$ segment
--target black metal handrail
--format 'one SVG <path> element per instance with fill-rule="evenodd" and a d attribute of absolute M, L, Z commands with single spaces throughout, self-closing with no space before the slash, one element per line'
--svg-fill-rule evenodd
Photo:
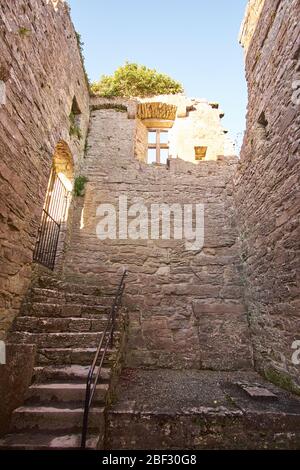
<path fill-rule="evenodd" d="M 88 427 L 89 414 L 102 369 L 108 347 L 113 345 L 113 339 L 115 328 L 115 324 L 119 308 L 121 304 L 123 294 L 125 287 L 125 278 L 128 274 L 127 270 L 124 270 L 116 295 L 114 299 L 110 313 L 97 350 L 95 354 L 94 359 L 88 373 L 86 385 L 86 389 L 84 411 L 82 433 L 81 448 L 86 449 L 86 443 Z M 95 370 L 98 365 L 97 373 L 95 375 Z"/>

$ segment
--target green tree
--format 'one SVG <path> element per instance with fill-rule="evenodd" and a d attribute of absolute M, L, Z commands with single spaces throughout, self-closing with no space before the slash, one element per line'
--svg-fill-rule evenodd
<path fill-rule="evenodd" d="M 184 91 L 182 85 L 167 75 L 158 72 L 154 69 L 150 69 L 145 66 L 134 63 L 127 62 L 124 66 L 119 67 L 112 76 L 103 75 L 99 82 L 94 82 L 91 86 L 92 93 L 103 97 L 124 97 L 128 98 L 133 97 L 146 97 L 163 94 L 172 94 L 181 93 Z"/>

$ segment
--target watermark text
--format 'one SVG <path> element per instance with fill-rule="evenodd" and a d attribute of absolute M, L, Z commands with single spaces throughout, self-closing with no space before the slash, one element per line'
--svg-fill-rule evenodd
<path fill-rule="evenodd" d="M 2 365 L 6 364 L 6 346 L 4 341 L 0 341 L 0 365 Z"/>
<path fill-rule="evenodd" d="M 292 356 L 292 361 L 293 365 L 300 365 L 300 340 L 295 340 L 292 345 L 292 349 L 296 350 L 295 351 Z"/>
<path fill-rule="evenodd" d="M 6 85 L 4 81 L 0 80 L 0 106 L 6 104 Z"/>
<path fill-rule="evenodd" d="M 101 219 L 97 224 L 96 229 L 97 237 L 101 240 L 109 239 L 114 240 L 118 239 L 123 240 L 129 239 L 134 240 L 172 240 L 185 240 L 185 248 L 189 251 L 197 251 L 202 249 L 204 244 L 204 204 L 181 204 L 177 203 L 169 205 L 164 203 L 158 204 L 154 203 L 147 206 L 143 200 L 141 200 L 129 206 L 127 196 L 120 196 L 117 207 L 113 204 L 105 203 L 99 205 L 96 214 Z"/>

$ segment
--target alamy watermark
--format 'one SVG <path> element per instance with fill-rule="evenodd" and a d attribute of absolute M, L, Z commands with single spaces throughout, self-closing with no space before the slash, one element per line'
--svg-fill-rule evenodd
<path fill-rule="evenodd" d="M 6 104 L 6 85 L 4 81 L 0 80 L 0 106 Z"/>
<path fill-rule="evenodd" d="M 6 364 L 6 345 L 4 341 L 0 341 L 0 365 L 2 365 Z"/>
<path fill-rule="evenodd" d="M 300 365 L 300 340 L 295 340 L 292 345 L 292 349 L 296 350 L 295 351 L 292 356 L 292 361 L 293 365 Z"/>
<path fill-rule="evenodd" d="M 202 249 L 204 245 L 204 204 L 158 204 L 154 203 L 147 206 L 143 199 L 129 206 L 127 196 L 120 196 L 117 207 L 113 204 L 107 203 L 100 204 L 97 209 L 96 215 L 101 218 L 96 227 L 97 237 L 101 240 L 111 239 L 112 240 L 124 240 L 128 239 L 135 240 L 172 240 L 185 240 L 185 249 L 191 251 L 197 251 Z"/>

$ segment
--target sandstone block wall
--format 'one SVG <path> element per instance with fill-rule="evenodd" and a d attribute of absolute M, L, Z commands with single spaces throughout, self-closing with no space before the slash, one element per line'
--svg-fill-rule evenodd
<path fill-rule="evenodd" d="M 251 42 L 247 41 L 246 71 L 249 91 L 249 100 L 246 133 L 236 180 L 235 192 L 238 212 L 247 290 L 246 292 L 254 345 L 256 367 L 272 380 L 282 385 L 291 388 L 300 383 L 299 366 L 292 363 L 292 343 L 300 338 L 299 265 L 299 182 L 300 166 L 299 157 L 300 125 L 299 100 L 296 95 L 296 80 L 300 80 L 300 67 L 299 26 L 300 4 L 298 0 L 265 0 L 261 15 L 255 24 L 244 25 L 245 31 L 256 28 Z M 242 37 L 242 43 L 248 38 Z"/>
<path fill-rule="evenodd" d="M 125 301 L 129 309 L 129 336 L 127 364 L 131 366 L 186 367 L 217 369 L 234 369 L 251 367 L 251 351 L 246 313 L 243 301 L 243 282 L 234 210 L 232 178 L 237 166 L 237 158 L 224 158 L 218 161 L 204 162 L 196 165 L 179 160 L 172 161 L 169 169 L 165 166 L 149 166 L 136 160 L 134 154 L 137 122 L 126 113 L 111 109 L 96 109 L 92 111 L 87 151 L 83 172 L 89 179 L 84 200 L 78 200 L 65 272 L 66 278 L 105 285 L 114 284 L 120 277 L 120 268 L 127 267 L 129 271 L 127 282 Z M 113 203 L 117 208 L 119 195 L 127 196 L 129 207 L 133 202 L 142 201 L 149 207 L 151 203 L 205 203 L 205 247 L 197 251 L 187 251 L 183 240 L 153 240 L 137 239 L 98 240 L 95 227 L 101 219 L 95 215 L 100 203 Z"/>
<path fill-rule="evenodd" d="M 148 129 L 139 118 L 136 122 L 136 127 L 135 148 L 135 158 L 143 162 L 147 163 L 148 153 Z"/>
<path fill-rule="evenodd" d="M 0 365 L 0 392 L 1 396 L 0 405 L 0 436 L 4 435 L 8 430 L 11 416 L 11 412 L 23 403 L 28 389 L 31 383 L 36 354 L 36 349 L 34 345 L 16 344 L 8 344 L 6 350 L 6 365 Z"/>
<path fill-rule="evenodd" d="M 71 150 L 77 172 L 83 156 L 84 142 L 89 116 L 89 95 L 74 28 L 71 21 L 67 5 L 63 1 L 21 0 L 2 0 L 0 6 L 0 81 L 5 82 L 6 94 L 5 104 L 0 104 L 0 231 L 1 235 L 0 274 L 0 339 L 4 338 L 9 327 L 19 308 L 21 300 L 28 286 L 31 274 L 32 255 L 35 244 L 55 147 L 60 140 L 65 141 Z M 81 112 L 81 129 L 83 137 L 80 141 L 69 135 L 70 124 L 69 117 L 75 95 Z"/>
<path fill-rule="evenodd" d="M 243 22 L 242 23 L 240 31 L 240 43 L 244 49 L 246 55 L 247 54 L 250 44 L 255 33 L 256 27 L 260 17 L 265 0 L 248 0 L 248 2 Z"/>

